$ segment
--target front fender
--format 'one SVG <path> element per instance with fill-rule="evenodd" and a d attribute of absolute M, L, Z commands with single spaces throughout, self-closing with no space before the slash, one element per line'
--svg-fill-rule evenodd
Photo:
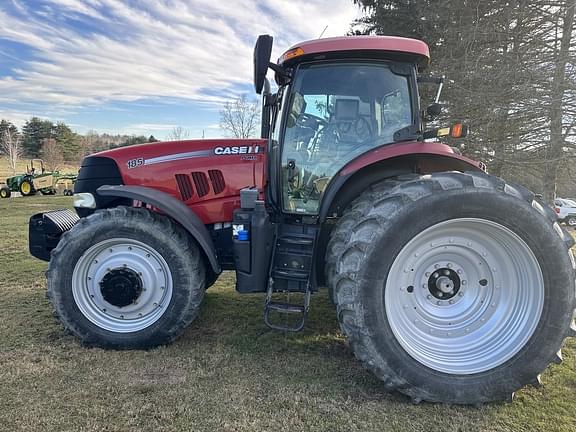
<path fill-rule="evenodd" d="M 215 274 L 221 274 L 221 268 L 217 258 L 215 248 L 210 235 L 206 227 L 195 213 L 183 203 L 167 193 L 151 188 L 140 186 L 110 185 L 105 185 L 98 188 L 97 193 L 102 196 L 126 198 L 143 202 L 152 206 L 160 210 L 183 226 L 198 243 L 205 254 Z"/>

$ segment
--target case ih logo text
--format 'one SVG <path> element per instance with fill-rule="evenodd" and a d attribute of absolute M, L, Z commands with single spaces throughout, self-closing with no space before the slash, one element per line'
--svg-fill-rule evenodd
<path fill-rule="evenodd" d="M 213 152 L 217 155 L 243 154 L 259 153 L 259 146 L 229 146 L 227 147 L 216 147 Z"/>

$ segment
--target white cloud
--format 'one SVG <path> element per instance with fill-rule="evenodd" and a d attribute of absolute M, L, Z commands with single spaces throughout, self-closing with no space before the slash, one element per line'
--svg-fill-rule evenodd
<path fill-rule="evenodd" d="M 169 131 L 178 126 L 175 124 L 161 124 L 147 123 L 143 123 L 141 124 L 135 124 L 127 126 L 128 129 L 135 130 L 158 131 Z"/>
<path fill-rule="evenodd" d="M 34 13 L 33 6 L 15 2 L 19 9 L 16 13 L 0 4 L 0 48 L 2 39 L 19 42 L 34 49 L 34 59 L 26 59 L 8 76 L 0 77 L 0 94 L 2 98 L 32 103 L 42 102 L 55 107 L 76 106 L 114 101 L 134 101 L 146 98 L 183 98 L 209 104 L 219 103 L 242 92 L 242 86 L 252 81 L 252 49 L 257 35 L 262 33 L 275 34 L 275 57 L 296 42 L 317 37 L 328 24 L 324 37 L 345 34 L 359 10 L 351 0 L 238 0 L 233 2 L 220 0 L 135 0 L 131 2 L 120 2 L 116 0 L 44 0 L 45 7 L 41 14 Z M 74 17 L 75 25 L 60 25 L 66 17 Z M 85 22 L 84 29 L 77 23 Z"/>
<path fill-rule="evenodd" d="M 19 111 L 15 110 L 8 110 L 0 109 L 0 118 L 8 121 L 21 128 L 31 117 L 35 116 L 40 118 L 47 119 L 45 116 L 37 115 L 30 112 Z"/>

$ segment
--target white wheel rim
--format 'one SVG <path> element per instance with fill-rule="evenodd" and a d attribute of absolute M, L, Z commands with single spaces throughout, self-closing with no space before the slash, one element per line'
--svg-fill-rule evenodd
<path fill-rule="evenodd" d="M 77 262 L 72 275 L 72 293 L 77 306 L 84 316 L 94 324 L 101 328 L 112 332 L 123 333 L 140 331 L 154 324 L 164 313 L 172 297 L 173 287 L 171 272 L 164 258 L 154 248 L 133 239 L 119 238 L 102 241 L 89 248 Z M 139 276 L 141 289 L 133 304 L 119 306 L 111 303 L 106 299 L 102 289 L 102 283 L 111 272 L 125 269 Z"/>
<path fill-rule="evenodd" d="M 473 374 L 493 369 L 513 357 L 526 343 L 534 332 L 540 319 L 544 302 L 544 286 L 542 273 L 538 261 L 529 247 L 518 235 L 500 224 L 485 219 L 467 218 L 441 222 L 421 232 L 404 246 L 394 261 L 386 281 L 385 306 L 389 324 L 396 338 L 409 355 L 422 364 L 435 370 L 451 374 Z"/>

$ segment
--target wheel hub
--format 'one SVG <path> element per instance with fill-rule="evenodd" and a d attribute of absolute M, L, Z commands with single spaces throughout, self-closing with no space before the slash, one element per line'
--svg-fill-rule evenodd
<path fill-rule="evenodd" d="M 417 361 L 437 371 L 452 374 L 473 374 L 489 370 L 507 361 L 522 348 L 537 326 L 544 302 L 544 284 L 541 268 L 531 249 L 517 234 L 500 224 L 483 219 L 463 218 L 441 222 L 426 229 L 409 241 L 397 255 L 388 274 L 384 299 L 388 322 L 398 342 Z"/>
<path fill-rule="evenodd" d="M 136 302 L 142 292 L 142 281 L 136 272 L 130 269 L 119 268 L 121 269 L 114 269 L 107 273 L 99 284 L 102 295 L 105 301 L 120 308 L 127 306 Z"/>
<path fill-rule="evenodd" d="M 428 289 L 431 295 L 440 300 L 448 300 L 456 296 L 460 289 L 461 285 L 460 277 L 458 275 L 455 271 L 449 268 L 443 268 L 438 270 L 437 270 L 430 275 L 428 281 Z"/>
<path fill-rule="evenodd" d="M 173 283 L 169 266 L 161 254 L 148 245 L 137 240 L 125 238 L 115 238 L 102 241 L 89 248 L 77 262 L 72 274 L 73 294 L 76 304 L 85 317 L 99 327 L 112 332 L 123 333 L 138 331 L 150 326 L 161 317 L 171 300 Z"/>

